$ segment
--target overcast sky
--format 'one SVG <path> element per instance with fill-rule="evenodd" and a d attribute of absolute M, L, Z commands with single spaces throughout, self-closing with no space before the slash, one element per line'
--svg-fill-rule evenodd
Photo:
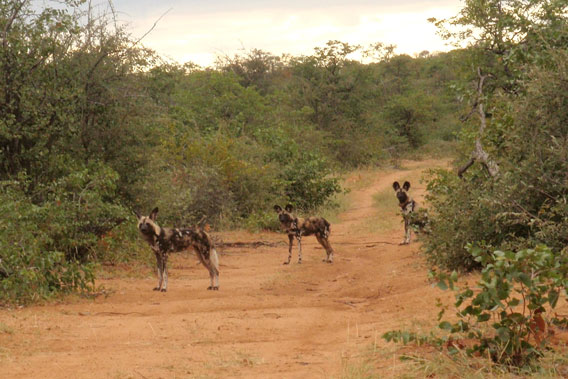
<path fill-rule="evenodd" d="M 307 0 L 270 1 L 248 0 L 114 0 L 113 4 L 121 20 L 129 24 L 134 37 L 141 37 L 163 15 L 155 28 L 143 41 L 144 45 L 155 50 L 161 55 L 183 63 L 190 61 L 205 66 L 213 65 L 216 55 L 230 55 L 255 48 L 279 55 L 286 53 L 297 55 L 313 53 L 313 48 L 323 46 L 331 39 L 365 46 L 377 42 L 397 45 L 397 53 L 415 54 L 425 50 L 432 52 L 450 50 L 435 32 L 435 27 L 426 20 L 431 17 L 444 18 L 456 15 L 463 5 L 461 0 L 353 0 L 347 1 L 329 0 L 325 1 Z"/>

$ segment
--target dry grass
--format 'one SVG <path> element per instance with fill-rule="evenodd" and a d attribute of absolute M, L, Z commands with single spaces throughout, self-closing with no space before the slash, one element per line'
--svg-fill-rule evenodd
<path fill-rule="evenodd" d="M 452 356 L 431 346 L 425 346 L 389 344 L 387 348 L 377 350 L 371 345 L 367 346 L 355 359 L 343 361 L 342 378 L 348 379 L 371 378 L 473 378 L 485 379 L 520 378 L 568 378 L 568 348 L 564 345 L 555 347 L 555 350 L 546 351 L 538 364 L 530 369 L 513 369 L 494 364 L 491 360 L 481 357 L 468 357 L 463 350 Z"/>
<path fill-rule="evenodd" d="M 377 213 L 384 216 L 375 218 L 368 224 L 369 232 L 383 232 L 398 228 L 399 228 L 402 221 L 402 218 L 399 213 L 400 213 L 397 200 L 391 187 L 389 187 L 373 195 L 373 206 L 377 209 Z"/>

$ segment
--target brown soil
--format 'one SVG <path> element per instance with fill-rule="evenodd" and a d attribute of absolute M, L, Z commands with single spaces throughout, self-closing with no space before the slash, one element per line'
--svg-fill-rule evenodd
<path fill-rule="evenodd" d="M 412 181 L 411 193 L 420 205 L 425 186 L 419 182 L 422 171 L 447 162 L 430 160 L 419 162 L 404 162 L 404 169 L 362 172 L 348 178 L 347 185 L 352 187 L 347 208 L 332 225 L 331 242 L 336 252 L 333 265 L 322 263 L 325 253 L 312 236 L 304 239 L 303 264 L 297 264 L 297 250 L 295 246 L 292 265 L 281 265 L 287 255 L 287 238 L 284 234 L 266 232 L 255 234 L 239 232 L 213 234 L 216 239 L 227 244 L 220 248 L 220 291 L 206 291 L 210 278 L 193 254 L 185 253 L 171 256 L 168 293 L 152 292 L 157 280 L 150 269 L 139 278 L 100 280 L 96 283 L 110 290 L 109 294 L 95 299 L 70 299 L 62 303 L 11 310 L 0 310 L 0 377 L 20 378 L 101 378 L 248 377 L 341 377 L 366 351 L 375 353 L 375 370 L 388 374 L 397 364 L 392 355 L 383 354 L 393 348 L 380 338 L 384 332 L 412 325 L 429 328 L 434 324 L 437 298 L 451 299 L 451 295 L 432 287 L 427 281 L 427 269 L 414 236 L 411 245 L 398 246 L 403 237 L 403 227 L 391 186 L 393 180 Z M 375 206 L 372 196 L 380 192 L 389 204 Z"/>

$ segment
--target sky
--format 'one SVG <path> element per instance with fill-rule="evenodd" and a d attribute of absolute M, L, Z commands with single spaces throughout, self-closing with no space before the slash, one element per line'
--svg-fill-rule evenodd
<path fill-rule="evenodd" d="M 456 15 L 463 5 L 461 0 L 352 0 L 348 1 L 330 0 L 325 1 L 307 0 L 269 1 L 245 0 L 114 0 L 113 4 L 120 20 L 128 24 L 131 32 L 136 39 L 142 36 L 157 22 L 156 26 L 142 41 L 143 45 L 154 50 L 162 56 L 181 63 L 192 62 L 205 67 L 214 65 L 216 56 L 232 56 L 255 48 L 279 56 L 283 54 L 300 55 L 311 55 L 316 47 L 323 47 L 328 40 L 337 40 L 366 47 L 374 42 L 397 45 L 396 53 L 413 55 L 425 50 L 432 52 L 451 50 L 436 33 L 436 28 L 426 20 L 431 17 L 440 19 Z"/>

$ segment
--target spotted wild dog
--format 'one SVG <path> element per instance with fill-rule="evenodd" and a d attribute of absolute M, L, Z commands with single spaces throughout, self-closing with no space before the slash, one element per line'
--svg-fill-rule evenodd
<path fill-rule="evenodd" d="M 218 256 L 211 238 L 206 232 L 197 228 L 162 228 L 156 222 L 158 210 L 157 207 L 152 210 L 149 216 L 141 216 L 137 211 L 135 213 L 138 219 L 138 228 L 143 238 L 150 246 L 156 256 L 158 276 L 158 285 L 153 290 L 166 292 L 168 283 L 167 266 L 168 256 L 170 252 L 178 252 L 193 248 L 202 264 L 209 270 L 211 285 L 206 289 L 211 290 L 219 290 L 219 265 Z"/>
<path fill-rule="evenodd" d="M 281 228 L 287 232 L 289 240 L 289 253 L 287 261 L 283 264 L 289 264 L 291 260 L 293 243 L 294 238 L 298 240 L 299 252 L 298 264 L 302 262 L 302 253 L 301 240 L 303 236 L 315 235 L 319 243 L 326 251 L 327 257 L 323 259 L 324 262 L 333 263 L 333 256 L 334 252 L 329 241 L 330 227 L 330 223 L 322 217 L 311 217 L 304 219 L 298 218 L 292 213 L 293 209 L 293 205 L 289 204 L 283 209 L 278 205 L 274 205 L 274 209 L 278 214 L 278 218 L 281 224 Z"/>
<path fill-rule="evenodd" d="M 416 202 L 409 196 L 408 191 L 410 188 L 410 182 L 405 181 L 402 187 L 400 185 L 397 180 L 393 184 L 393 188 L 395 192 L 402 212 L 404 223 L 405 231 L 405 235 L 404 239 L 401 243 L 401 245 L 410 243 L 411 229 L 411 216 L 414 211 L 416 206 Z"/>

